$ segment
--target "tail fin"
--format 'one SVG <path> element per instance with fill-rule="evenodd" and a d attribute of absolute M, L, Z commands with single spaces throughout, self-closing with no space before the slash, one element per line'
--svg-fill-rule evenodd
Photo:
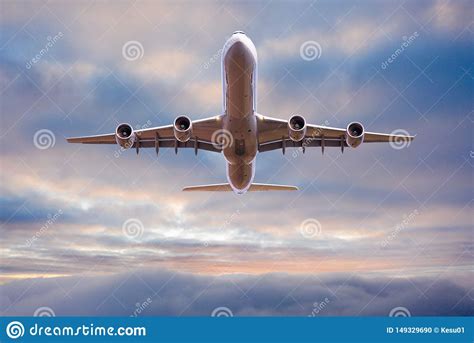
<path fill-rule="evenodd" d="M 229 183 L 224 183 L 220 184 L 215 184 L 205 185 L 191 186 L 183 188 L 183 191 L 192 191 L 196 192 L 203 191 L 220 192 L 224 192 L 233 191 L 233 190 Z M 297 186 L 281 185 L 270 184 L 252 183 L 248 191 L 252 192 L 263 191 L 289 191 L 298 190 Z"/>

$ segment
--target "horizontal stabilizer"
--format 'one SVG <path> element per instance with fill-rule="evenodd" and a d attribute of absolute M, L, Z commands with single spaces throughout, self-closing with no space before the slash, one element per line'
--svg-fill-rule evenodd
<path fill-rule="evenodd" d="M 221 184 L 214 184 L 204 185 L 190 186 L 183 188 L 183 191 L 193 191 L 198 192 L 203 191 L 220 192 L 233 191 L 229 183 L 223 183 Z"/>
<path fill-rule="evenodd" d="M 215 184 L 205 185 L 191 186 L 183 188 L 183 191 L 194 191 L 198 192 L 202 191 L 219 192 L 224 192 L 233 191 L 233 190 L 229 183 L 224 183 L 220 184 Z M 248 191 L 252 192 L 263 191 L 285 191 L 298 190 L 297 186 L 281 185 L 270 184 L 252 183 Z"/>
<path fill-rule="evenodd" d="M 299 189 L 295 186 L 285 185 L 267 184 L 257 183 L 253 183 L 250 187 L 248 191 L 290 191 L 297 190 Z"/>

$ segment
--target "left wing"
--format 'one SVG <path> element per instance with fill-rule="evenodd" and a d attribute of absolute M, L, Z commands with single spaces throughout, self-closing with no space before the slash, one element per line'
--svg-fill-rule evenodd
<path fill-rule="evenodd" d="M 288 121 L 261 115 L 257 115 L 259 150 L 261 152 L 279 149 L 284 149 L 287 147 L 318 147 L 341 147 L 341 150 L 348 146 L 345 139 L 347 133 L 346 129 L 307 124 L 306 134 L 303 140 L 296 142 L 289 138 L 288 129 Z M 414 139 L 416 136 L 398 135 L 369 132 L 364 132 L 363 143 L 390 142 L 408 142 Z"/>
<path fill-rule="evenodd" d="M 194 148 L 196 152 L 200 149 L 210 151 L 221 152 L 221 149 L 212 142 L 212 136 L 215 131 L 221 128 L 221 116 L 192 121 L 192 137 L 186 142 L 180 142 L 175 139 L 173 125 L 169 125 L 145 129 L 135 130 L 136 140 L 132 146 L 138 150 L 140 148 L 154 148 L 158 150 L 160 148 L 173 148 L 177 151 L 178 148 Z M 68 143 L 97 144 L 117 144 L 115 132 L 108 134 L 67 138 Z"/>

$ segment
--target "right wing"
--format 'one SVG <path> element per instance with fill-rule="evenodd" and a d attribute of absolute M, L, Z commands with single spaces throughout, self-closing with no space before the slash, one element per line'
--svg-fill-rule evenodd
<path fill-rule="evenodd" d="M 288 135 L 288 121 L 276 118 L 265 116 L 257 114 L 258 131 L 259 151 L 262 152 L 280 149 L 285 149 L 285 147 L 327 147 L 339 147 L 342 149 L 348 145 L 345 140 L 346 134 L 346 129 L 318 125 L 308 124 L 305 138 L 301 141 L 297 142 L 291 140 Z M 393 142 L 397 143 L 408 142 L 414 139 L 414 136 L 400 135 L 370 132 L 365 132 L 364 135 L 363 143 Z"/>
<path fill-rule="evenodd" d="M 134 131 L 136 135 L 137 139 L 133 147 L 138 148 L 175 148 L 176 151 L 179 148 L 193 148 L 196 150 L 204 150 L 218 152 L 222 152 L 218 145 L 212 142 L 212 135 L 222 127 L 221 120 L 221 116 L 214 117 L 198 120 L 192 122 L 193 131 L 191 139 L 186 142 L 180 142 L 175 139 L 173 125 L 169 125 L 151 128 L 136 130 Z M 67 138 L 68 143 L 97 144 L 117 144 L 115 133 L 110 134 L 87 136 Z"/>

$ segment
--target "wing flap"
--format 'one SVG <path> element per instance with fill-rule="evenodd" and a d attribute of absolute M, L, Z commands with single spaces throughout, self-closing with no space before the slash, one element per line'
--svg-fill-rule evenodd
<path fill-rule="evenodd" d="M 159 148 L 176 148 L 180 149 L 185 148 L 189 148 L 199 150 L 203 150 L 221 153 L 222 149 L 209 142 L 198 140 L 197 142 L 194 140 L 190 140 L 186 142 L 180 142 L 173 139 L 158 139 Z M 156 148 L 156 140 L 140 140 L 138 143 L 140 148 Z M 133 147 L 136 148 L 137 141 Z"/>
<path fill-rule="evenodd" d="M 292 139 L 279 140 L 259 145 L 259 152 L 263 152 L 282 149 L 283 147 L 288 148 L 297 148 L 318 147 L 322 146 L 322 140 L 313 138 L 306 138 L 301 141 L 297 142 L 290 140 Z M 341 143 L 344 147 L 348 147 L 348 146 L 345 140 L 337 139 L 324 139 L 324 147 L 341 147 Z"/>

